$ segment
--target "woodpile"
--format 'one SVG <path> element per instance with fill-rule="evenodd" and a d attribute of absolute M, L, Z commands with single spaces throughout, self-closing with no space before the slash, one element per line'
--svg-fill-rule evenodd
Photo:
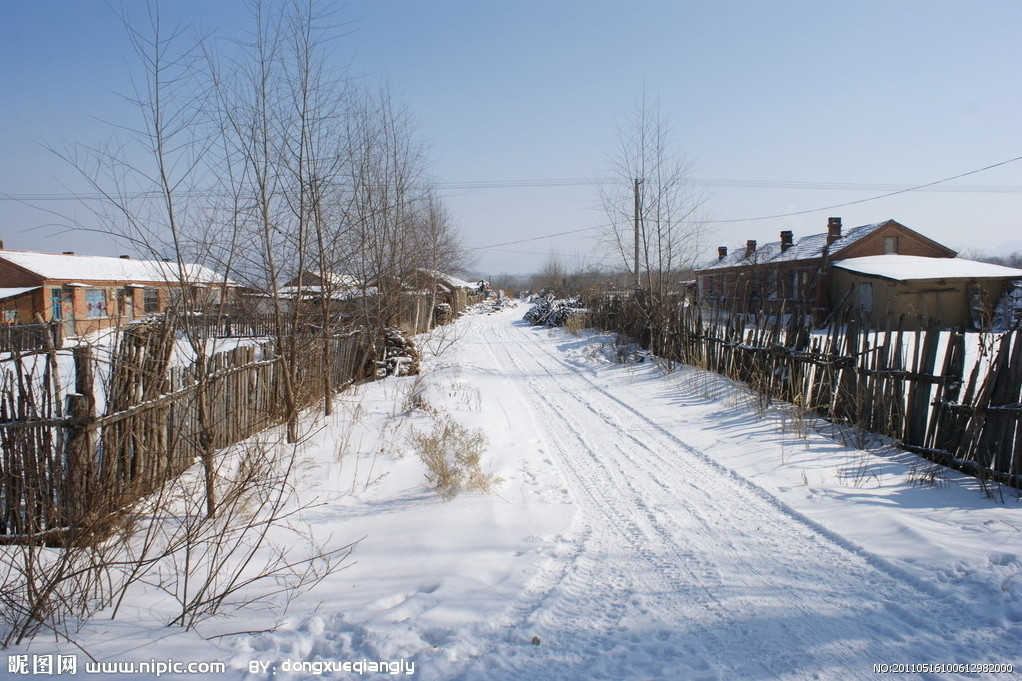
<path fill-rule="evenodd" d="M 389 327 L 383 331 L 383 359 L 377 362 L 377 377 L 392 376 L 419 375 L 420 369 L 421 355 L 412 340 L 406 336 L 403 330 L 397 327 Z"/>
<path fill-rule="evenodd" d="M 558 327 L 565 326 L 572 317 L 583 314 L 587 311 L 581 301 L 577 298 L 565 299 L 553 299 L 549 297 L 542 297 L 526 312 L 523 319 L 533 325 L 552 327 Z"/>
<path fill-rule="evenodd" d="M 434 309 L 434 325 L 445 325 L 454 321 L 454 311 L 451 305 L 447 303 L 438 303 Z"/>

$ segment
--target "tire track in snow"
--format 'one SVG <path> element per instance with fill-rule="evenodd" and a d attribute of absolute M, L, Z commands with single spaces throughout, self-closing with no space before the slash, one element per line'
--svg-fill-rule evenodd
<path fill-rule="evenodd" d="M 644 678 L 656 659 L 667 677 L 817 678 L 840 674 L 844 678 L 872 676 L 872 661 L 976 661 L 976 644 L 993 643 L 985 632 L 956 632 L 974 626 L 956 617 L 953 606 L 921 590 L 891 566 L 809 521 L 757 486 L 731 472 L 595 384 L 540 341 L 534 330 L 494 325 L 481 337 L 524 398 L 551 451 L 584 513 L 585 532 L 554 583 L 531 589 L 513 608 L 500 666 L 486 665 L 487 678 L 521 678 L 521 674 L 542 669 L 545 678 L 601 678 Z M 535 630 L 545 641 L 536 649 L 521 649 L 521 639 Z M 620 664 L 607 663 L 608 650 L 620 653 Z"/>
<path fill-rule="evenodd" d="M 534 420 L 543 425 L 561 461 L 570 465 L 570 482 L 587 497 L 584 504 L 602 527 L 601 544 L 589 548 L 607 554 L 606 543 L 624 539 L 625 560 L 618 572 L 631 571 L 634 575 L 626 590 L 614 589 L 613 593 L 658 594 L 661 607 L 665 598 L 672 601 L 668 617 L 696 623 L 717 619 L 708 608 L 710 591 L 689 586 L 705 584 L 714 571 L 699 560 L 694 547 L 682 547 L 661 528 L 640 528 L 634 518 L 643 518 L 643 496 L 633 487 L 626 497 L 608 492 L 629 487 L 628 477 L 609 468 L 598 454 L 599 448 L 585 438 L 586 428 L 571 422 L 570 412 L 560 408 L 535 380 L 526 378 L 531 399 L 545 402 L 546 408 L 533 413 Z M 560 601 L 554 603 L 555 622 L 585 622 L 575 629 L 593 630 L 592 620 L 619 622 L 625 610 L 622 598 L 605 598 L 593 605 L 591 598 L 582 602 Z M 685 664 L 691 673 L 705 672 L 713 655 L 706 648 L 720 648 L 720 644 L 713 644 L 711 632 L 704 631 L 698 636 L 688 636 L 684 657 L 669 649 L 674 674 Z M 577 654 L 573 665 L 564 671 L 564 678 L 577 678 L 578 670 L 600 658 L 613 631 L 606 631 L 603 639 L 588 647 L 588 658 Z M 580 571 L 570 575 L 574 581 L 587 585 L 598 584 L 615 571 L 604 562 L 601 573 L 594 576 Z M 762 668 L 776 653 L 758 646 L 756 638 L 744 645 L 760 648 L 754 657 L 756 667 Z M 505 358 L 512 366 L 511 372 L 522 378 L 534 373 L 522 366 L 521 357 L 506 352 Z M 584 652 L 591 637 L 577 638 L 568 644 Z M 670 629 L 661 627 L 654 635 L 661 643 L 672 636 Z M 625 665 L 607 678 L 629 678 L 629 665 Z M 768 677 L 779 677 L 788 664 L 784 659 L 784 667 L 769 669 Z M 664 646 L 655 642 L 652 657 L 664 657 Z M 646 644 L 641 640 L 632 640 L 629 648 Z M 680 567 L 686 571 L 682 578 L 672 573 Z M 544 673 L 550 674 L 550 660 L 543 663 Z M 660 537 L 659 541 L 652 540 L 651 533 Z M 636 565 L 636 558 L 648 565 Z M 613 477 L 615 484 L 604 484 Z"/>
<path fill-rule="evenodd" d="M 581 424 L 574 417 L 592 412 L 584 400 L 563 385 L 566 376 L 576 377 L 578 373 L 569 367 L 556 375 L 546 366 L 538 366 L 562 391 L 551 391 L 535 378 L 536 371 L 523 365 L 550 352 L 543 349 L 523 356 L 507 352 L 507 357 L 515 370 L 525 377 L 534 399 L 544 402 L 548 408 L 540 411 L 540 419 L 552 434 L 563 434 L 554 440 L 563 444 L 565 435 L 583 445 L 577 449 L 560 447 L 561 459 L 571 467 L 572 482 L 585 491 L 592 504 L 587 506 L 610 521 L 607 525 L 628 543 L 632 553 L 650 564 L 655 573 L 632 586 L 635 591 L 658 594 L 658 606 L 678 620 L 698 624 L 688 637 L 686 649 L 691 649 L 695 641 L 716 651 L 733 650 L 735 630 L 730 632 L 726 624 L 725 606 L 717 597 L 723 586 L 715 568 L 702 560 L 698 546 L 679 542 L 681 537 L 671 536 L 648 510 L 645 498 L 659 486 L 661 494 L 670 489 L 653 473 L 644 480 L 649 487 L 641 491 L 633 481 L 634 475 L 623 467 L 611 468 L 609 457 L 601 456 L 599 443 L 588 440 L 585 433 L 597 433 L 628 442 L 647 452 L 655 452 L 655 448 L 619 427 L 601 418 L 600 423 Z M 745 631 L 738 631 L 739 644 L 746 655 L 742 676 L 752 678 L 764 672 L 766 678 L 780 678 L 793 666 L 784 646 L 765 645 L 761 636 L 747 636 Z M 707 654 L 704 649 L 698 659 L 697 669 L 707 669 L 715 655 Z M 648 531 L 639 530 L 632 517 L 649 519 Z M 635 459 L 619 441 L 616 448 L 634 464 Z M 581 409 L 570 409 L 558 397 L 581 403 Z M 590 616 L 588 609 L 582 609 L 582 619 Z M 678 571 L 684 572 L 684 577 L 675 576 Z"/>

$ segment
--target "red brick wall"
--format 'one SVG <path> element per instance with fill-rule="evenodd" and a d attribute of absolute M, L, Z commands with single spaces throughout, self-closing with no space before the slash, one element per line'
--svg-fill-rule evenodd
<path fill-rule="evenodd" d="M 0 287 L 7 288 L 34 286 L 40 285 L 42 282 L 41 278 L 23 270 L 4 261 L 0 261 Z"/>
<path fill-rule="evenodd" d="M 885 254 L 885 237 L 894 236 L 898 237 L 898 254 L 925 257 L 952 257 L 954 252 L 940 245 L 918 236 L 911 231 L 895 223 L 889 223 L 834 255 L 835 258 L 845 259 L 879 255 Z"/>
<path fill-rule="evenodd" d="M 0 300 L 0 323 L 16 323 L 20 324 L 31 323 L 35 322 L 34 315 L 36 308 L 36 295 L 40 291 L 33 291 L 16 297 Z M 17 316 L 12 322 L 8 322 L 7 315 L 8 310 L 16 312 Z"/>
<path fill-rule="evenodd" d="M 145 307 L 144 289 L 126 286 L 123 282 L 108 281 L 100 282 L 81 282 L 90 284 L 89 288 L 77 287 L 63 288 L 67 281 L 50 281 L 45 282 L 41 298 L 43 316 L 47 320 L 52 320 L 51 293 L 52 288 L 61 288 L 64 295 L 64 304 L 63 319 L 67 321 L 72 315 L 75 320 L 77 333 L 83 334 L 117 325 L 146 316 Z M 90 316 L 89 304 L 90 300 L 88 292 L 100 289 L 105 292 L 105 314 Z M 158 291 L 160 304 L 159 311 L 165 311 L 169 301 L 169 294 L 166 288 L 154 285 L 150 287 Z"/>

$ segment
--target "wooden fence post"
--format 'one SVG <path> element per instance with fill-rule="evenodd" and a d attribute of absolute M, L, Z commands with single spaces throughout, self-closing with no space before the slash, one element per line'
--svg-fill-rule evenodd
<path fill-rule="evenodd" d="M 96 406 L 94 391 L 94 372 L 91 346 L 79 345 L 73 349 L 75 368 L 75 392 L 68 395 L 67 467 L 64 484 L 64 504 L 65 524 L 70 527 L 80 523 L 87 517 L 92 507 L 92 500 L 104 498 L 102 491 L 96 488 L 95 434 Z"/>

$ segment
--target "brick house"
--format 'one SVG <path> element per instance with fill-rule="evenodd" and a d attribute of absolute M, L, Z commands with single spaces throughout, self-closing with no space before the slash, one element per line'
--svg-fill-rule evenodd
<path fill-rule="evenodd" d="M 748 240 L 745 247 L 731 252 L 723 245 L 718 250 L 718 258 L 696 270 L 697 295 L 701 304 L 740 311 L 795 312 L 811 313 L 818 318 L 826 315 L 832 307 L 830 284 L 831 263 L 838 260 L 886 254 L 896 254 L 938 258 L 954 257 L 956 252 L 893 220 L 855 227 L 844 233 L 841 218 L 833 217 L 828 219 L 827 232 L 805 236 L 795 242 L 792 231 L 781 231 L 779 241 L 758 246 L 756 241 Z"/>
<path fill-rule="evenodd" d="M 835 311 L 857 311 L 867 323 L 882 327 L 904 316 L 914 325 L 921 318 L 937 319 L 943 326 L 983 327 L 1008 282 L 1022 275 L 1022 271 L 956 258 L 956 252 L 893 220 L 855 227 L 844 233 L 840 217 L 829 218 L 827 232 L 807 236 L 795 241 L 791 231 L 781 231 L 780 240 L 758 247 L 756 241 L 747 241 L 745 248 L 729 253 L 727 247 L 719 247 L 717 259 L 696 270 L 698 302 L 706 306 L 742 312 L 792 313 L 809 314 L 819 323 Z"/>
<path fill-rule="evenodd" d="M 180 297 L 184 287 L 189 287 L 203 305 L 223 302 L 226 289 L 234 286 L 233 282 L 200 264 L 184 264 L 181 269 L 176 262 L 133 259 L 127 256 L 115 257 L 77 255 L 71 252 L 60 254 L 4 250 L 0 242 L 0 321 L 10 324 L 35 322 L 38 314 L 45 321 L 62 321 L 64 336 L 80 335 L 110 327 L 152 314 L 163 312 Z"/>

